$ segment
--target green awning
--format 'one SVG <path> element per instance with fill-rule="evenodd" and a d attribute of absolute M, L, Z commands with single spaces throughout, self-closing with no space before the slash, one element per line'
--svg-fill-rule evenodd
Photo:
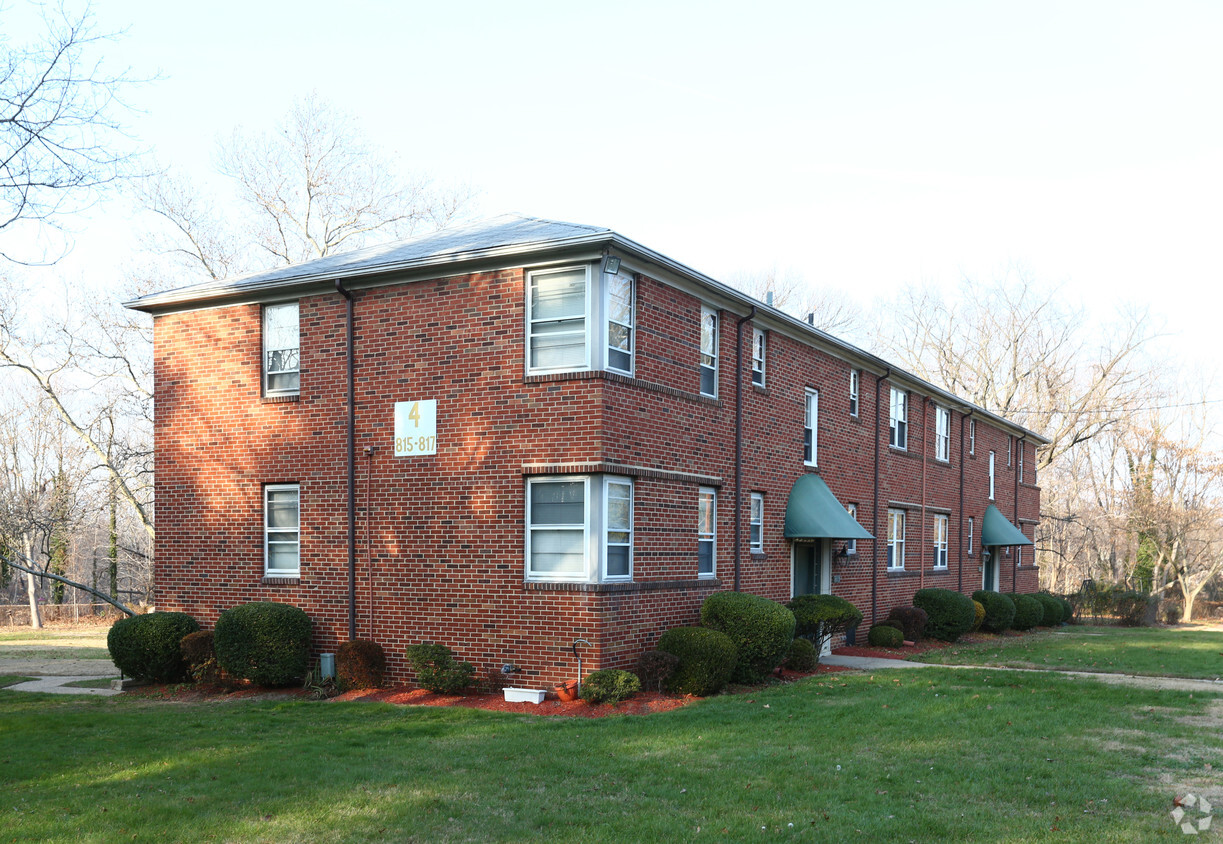
<path fill-rule="evenodd" d="M 981 536 L 983 546 L 1004 546 L 1033 545 L 1031 541 L 1000 512 L 996 506 L 991 504 L 987 508 L 984 515 Z"/>
<path fill-rule="evenodd" d="M 875 539 L 846 510 L 837 500 L 821 477 L 816 474 L 803 474 L 794 484 L 787 503 L 784 536 L 791 539 L 831 538 L 836 539 Z"/>

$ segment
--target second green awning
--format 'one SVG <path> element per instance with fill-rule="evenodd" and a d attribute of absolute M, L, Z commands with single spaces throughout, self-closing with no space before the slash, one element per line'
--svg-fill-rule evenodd
<path fill-rule="evenodd" d="M 1028 545 L 1034 544 L 1000 512 L 996 506 L 991 504 L 987 508 L 984 515 L 981 536 L 983 546 L 1005 546 Z"/>
<path fill-rule="evenodd" d="M 803 474 L 794 484 L 787 502 L 784 535 L 788 539 L 810 539 L 821 538 L 844 539 L 873 539 L 874 537 L 855 520 L 837 500 L 821 477 L 815 474 Z"/>

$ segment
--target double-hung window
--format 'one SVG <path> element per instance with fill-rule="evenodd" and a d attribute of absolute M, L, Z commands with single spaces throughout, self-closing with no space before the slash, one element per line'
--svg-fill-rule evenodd
<path fill-rule="evenodd" d="M 749 540 L 751 552 L 763 552 L 764 493 L 752 492 L 751 497 L 749 523 Z"/>
<path fill-rule="evenodd" d="M 934 517 L 934 543 L 933 568 L 938 569 L 946 569 L 948 564 L 948 516 L 937 513 Z"/>
<path fill-rule="evenodd" d="M 1007 453 L 1007 466 L 1008 468 L 1012 466 L 1012 450 L 1014 438 L 1008 435 L 1007 442 L 1008 446 Z"/>
<path fill-rule="evenodd" d="M 887 555 L 887 569 L 892 570 L 903 570 L 905 566 L 904 560 L 905 552 L 905 511 L 889 509 L 888 514 Z"/>
<path fill-rule="evenodd" d="M 853 555 L 857 553 L 856 543 L 856 539 L 851 539 L 846 541 L 846 545 L 845 549 L 847 555 Z M 858 507 L 856 503 L 850 503 L 845 506 L 848 513 L 856 522 L 858 515 Z"/>
<path fill-rule="evenodd" d="M 264 509 L 265 515 L 264 528 L 265 574 L 271 576 L 288 576 L 295 577 L 300 574 L 300 492 L 298 484 L 275 484 L 264 486 Z"/>
<path fill-rule="evenodd" d="M 528 368 L 531 373 L 541 372 L 583 370 L 589 367 L 589 348 L 587 340 L 587 328 L 589 304 L 590 270 L 588 266 L 532 271 L 528 276 Z"/>
<path fill-rule="evenodd" d="M 950 409 L 936 406 L 936 421 L 935 444 L 936 459 L 945 462 L 949 461 L 950 447 Z"/>
<path fill-rule="evenodd" d="M 889 445 L 899 449 L 907 449 L 907 411 L 908 405 L 907 392 L 893 387 L 890 394 L 889 431 Z"/>
<path fill-rule="evenodd" d="M 701 318 L 700 345 L 700 391 L 702 395 L 717 397 L 717 379 L 719 336 L 718 325 L 718 312 L 708 307 L 702 307 Z"/>
<path fill-rule="evenodd" d="M 264 306 L 262 316 L 263 352 L 263 388 L 265 396 L 298 395 L 300 387 L 300 352 L 299 307 L 297 302 Z"/>
<path fill-rule="evenodd" d="M 967 553 L 969 557 L 974 555 L 974 517 L 969 517 L 967 521 Z"/>
<path fill-rule="evenodd" d="M 808 389 L 805 393 L 804 442 L 804 463 L 809 466 L 816 466 L 818 457 L 818 416 L 819 394 L 816 390 Z"/>
<path fill-rule="evenodd" d="M 716 492 L 713 488 L 700 487 L 698 495 L 698 578 L 712 578 L 716 576 Z"/>
<path fill-rule="evenodd" d="M 988 472 L 989 493 L 988 497 L 991 501 L 995 499 L 995 452 L 991 450 L 989 453 Z"/>
<path fill-rule="evenodd" d="M 1019 479 L 1021 483 L 1024 481 L 1024 459 L 1025 445 L 1023 441 L 1018 442 L 1018 471 Z"/>
<path fill-rule="evenodd" d="M 758 328 L 754 328 L 752 346 L 752 383 L 757 386 L 765 387 L 765 379 L 766 336 L 764 331 Z"/>
<path fill-rule="evenodd" d="M 975 419 L 969 419 L 969 454 L 975 456 L 975 442 L 976 424 Z"/>
<path fill-rule="evenodd" d="M 849 394 L 850 408 L 850 417 L 856 417 L 859 415 L 859 401 L 860 371 L 855 369 L 850 369 L 850 376 Z"/>
<path fill-rule="evenodd" d="M 633 274 L 626 270 L 621 270 L 615 274 L 604 276 L 607 287 L 606 303 L 607 315 L 607 368 L 632 376 L 634 369 L 634 301 L 635 287 Z"/>
<path fill-rule="evenodd" d="M 526 575 L 528 580 L 547 581 L 631 581 L 633 570 L 633 484 L 631 479 L 613 476 L 556 476 L 529 478 L 527 485 Z"/>

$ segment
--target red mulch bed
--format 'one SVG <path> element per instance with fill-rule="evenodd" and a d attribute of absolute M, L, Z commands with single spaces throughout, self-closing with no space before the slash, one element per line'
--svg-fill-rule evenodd
<path fill-rule="evenodd" d="M 988 641 L 996 637 L 989 634 L 975 633 L 962 636 L 955 643 L 929 639 L 924 639 L 916 643 L 908 644 L 899 649 L 867 646 L 852 646 L 840 647 L 833 650 L 834 655 L 880 658 L 903 660 L 920 653 Z"/>
<path fill-rule="evenodd" d="M 385 689 L 355 690 L 329 699 L 337 701 L 363 700 L 403 705 L 458 707 L 533 715 L 596 718 L 617 715 L 643 715 L 674 710 L 700 699 L 694 696 L 661 694 L 656 692 L 641 692 L 630 699 L 616 704 L 593 705 L 584 701 L 562 702 L 551 696 L 539 705 L 520 702 L 507 702 L 501 694 L 442 695 L 404 686 Z M 306 699 L 311 696 L 310 690 L 299 688 L 269 688 L 250 685 L 228 686 L 224 685 L 198 686 L 187 684 L 150 684 L 128 689 L 124 695 L 146 699 L 179 702 Z M 779 671 L 773 676 L 776 682 L 789 683 L 814 675 L 850 670 L 841 666 L 819 665 L 814 672 Z M 757 690 L 761 687 L 733 686 L 729 693 L 743 693 Z"/>

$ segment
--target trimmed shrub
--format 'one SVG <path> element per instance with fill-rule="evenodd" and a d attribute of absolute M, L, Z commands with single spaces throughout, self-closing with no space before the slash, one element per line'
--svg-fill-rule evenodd
<path fill-rule="evenodd" d="M 914 606 L 924 610 L 929 617 L 925 632 L 929 637 L 944 641 L 955 642 L 962 634 L 971 630 L 975 617 L 972 599 L 961 593 L 946 589 L 929 588 L 919 590 L 915 593 L 913 601 Z"/>
<path fill-rule="evenodd" d="M 737 659 L 735 644 L 727 635 L 713 629 L 694 627 L 681 627 L 666 631 L 660 638 L 656 648 L 678 658 L 678 665 L 665 683 L 669 692 L 701 696 L 709 696 L 721 690 L 730 679 Z"/>
<path fill-rule="evenodd" d="M 637 674 L 644 686 L 661 692 L 665 681 L 671 677 L 680 660 L 673 654 L 658 650 L 645 651 L 639 658 L 637 666 Z"/>
<path fill-rule="evenodd" d="M 339 645 L 335 654 L 336 679 L 340 687 L 345 690 L 379 688 L 383 685 L 386 662 L 384 649 L 377 643 L 369 640 L 355 639 Z"/>
<path fill-rule="evenodd" d="M 641 690 L 641 682 L 637 675 L 631 672 L 617 669 L 604 669 L 590 673 L 581 684 L 581 698 L 591 704 L 614 703 L 627 699 Z"/>
<path fill-rule="evenodd" d="M 904 635 L 900 628 L 882 623 L 870 627 L 868 634 L 868 642 L 871 646 L 891 648 L 898 648 L 903 645 Z"/>
<path fill-rule="evenodd" d="M 284 686 L 300 680 L 309 673 L 309 652 L 311 636 L 311 622 L 306 613 L 297 607 L 275 602 L 253 602 L 234 607 L 221 613 L 214 631 L 214 641 L 218 662 L 221 668 L 232 676 L 267 686 Z"/>
<path fill-rule="evenodd" d="M 928 614 L 923 610 L 914 606 L 894 607 L 888 618 L 900 623 L 902 632 L 907 640 L 915 642 L 921 640 L 928 622 Z"/>
<path fill-rule="evenodd" d="M 809 639 L 822 650 L 823 643 L 845 633 L 849 630 L 857 627 L 863 620 L 863 613 L 847 600 L 838 596 L 823 594 L 797 596 L 786 605 L 795 615 L 795 636 Z"/>
<path fill-rule="evenodd" d="M 1063 622 L 1067 624 L 1075 624 L 1075 609 L 1074 605 L 1069 599 L 1064 596 L 1055 596 L 1063 606 Z"/>
<path fill-rule="evenodd" d="M 1135 591 L 1123 591 L 1114 595 L 1113 600 L 1118 623 L 1122 626 L 1132 627 L 1143 626 L 1147 623 L 1146 618 L 1149 607 L 1152 601 L 1151 596 Z"/>
<path fill-rule="evenodd" d="M 407 647 L 406 656 L 417 676 L 418 685 L 427 690 L 439 694 L 459 694 L 472 683 L 474 676 L 474 669 L 470 662 L 455 662 L 451 648 L 444 645 L 427 642 Z"/>
<path fill-rule="evenodd" d="M 973 593 L 972 598 L 984 606 L 986 614 L 982 627 L 988 632 L 1001 633 L 1010 628 L 1014 621 L 1016 609 L 1014 602 L 1007 596 L 994 591 L 981 590 Z"/>
<path fill-rule="evenodd" d="M 1044 612 L 1044 606 L 1032 595 L 1011 593 L 1008 597 L 1014 602 L 1016 610 L 1012 626 L 1015 631 L 1027 631 L 1038 625 L 1043 620 Z"/>
<path fill-rule="evenodd" d="M 1043 617 L 1041 622 L 1041 626 L 1050 627 L 1060 626 L 1064 610 L 1060 601 L 1046 593 L 1035 593 L 1034 597 L 1041 603 L 1043 611 Z"/>
<path fill-rule="evenodd" d="M 973 603 L 975 615 L 974 624 L 972 629 L 974 633 L 979 630 L 985 618 L 986 612 L 983 604 L 977 600 L 973 600 Z"/>
<path fill-rule="evenodd" d="M 786 660 L 786 667 L 794 671 L 806 672 L 813 671 L 818 667 L 818 653 L 811 641 L 805 638 L 796 638 L 793 642 Z"/>
<path fill-rule="evenodd" d="M 748 593 L 724 591 L 709 596 L 702 604 L 700 615 L 702 624 L 706 627 L 723 633 L 732 639 L 738 658 L 730 678 L 738 683 L 753 684 L 762 682 L 769 673 L 783 661 L 794 637 L 795 616 L 788 608 L 772 600 Z"/>
<path fill-rule="evenodd" d="M 221 673 L 216 658 L 213 633 L 209 631 L 198 631 L 185 635 L 180 642 L 180 650 L 190 676 L 194 682 L 202 684 L 215 684 L 219 682 Z"/>
<path fill-rule="evenodd" d="M 140 680 L 159 682 L 179 682 L 187 676 L 187 664 L 183 659 L 181 643 L 184 636 L 199 631 L 200 627 L 197 621 L 188 614 L 177 612 L 157 612 L 148 614 L 126 617 L 115 622 L 108 633 L 107 644 L 111 659 L 125 676 Z"/>

